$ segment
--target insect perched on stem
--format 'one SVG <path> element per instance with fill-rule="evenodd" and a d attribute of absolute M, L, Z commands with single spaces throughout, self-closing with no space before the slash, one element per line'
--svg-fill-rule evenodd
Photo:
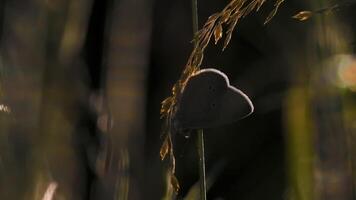
<path fill-rule="evenodd" d="M 218 70 L 210 68 L 211 69 L 204 69 L 200 70 L 192 76 L 190 78 L 183 91 L 177 106 L 177 111 L 173 117 L 173 121 L 175 129 L 200 129 L 214 127 L 233 122 L 243 118 L 252 113 L 254 108 L 251 101 L 248 96 L 238 89 L 230 85 L 228 77 L 222 72 Z"/>
<path fill-rule="evenodd" d="M 253 11 L 258 11 L 267 0 L 231 0 L 222 11 L 211 15 L 200 30 L 196 32 L 193 40 L 194 46 L 179 80 L 174 85 L 172 88 L 171 95 L 162 101 L 160 113 L 162 118 L 164 119 L 164 126 L 163 131 L 164 141 L 160 151 L 161 160 L 164 160 L 168 155 L 169 159 L 169 168 L 168 170 L 171 175 L 171 188 L 172 186 L 177 193 L 179 189 L 179 185 L 175 176 L 175 159 L 173 150 L 172 133 L 174 128 L 173 127 L 180 123 L 179 120 L 179 114 L 176 121 L 174 121 L 180 102 L 184 89 L 187 85 L 190 78 L 196 74 L 200 73 L 200 69 L 204 56 L 204 52 L 213 36 L 215 45 L 223 38 L 225 32 L 225 37 L 223 46 L 223 50 L 227 47 L 231 40 L 233 31 L 239 21 L 245 17 Z M 276 14 L 278 9 L 285 0 L 275 0 L 274 8 L 267 17 L 265 21 L 265 24 L 269 22 Z M 189 98 L 184 104 L 190 105 Z M 215 72 L 210 72 L 209 75 L 211 75 Z M 232 91 L 226 90 L 228 93 Z M 240 96 L 244 96 L 242 92 Z M 221 73 L 214 73 L 216 74 L 221 74 Z"/>

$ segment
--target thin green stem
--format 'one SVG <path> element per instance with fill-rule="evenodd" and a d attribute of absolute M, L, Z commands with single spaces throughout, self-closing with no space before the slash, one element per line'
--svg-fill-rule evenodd
<path fill-rule="evenodd" d="M 195 37 L 195 36 L 198 30 L 199 25 L 198 24 L 198 9 L 197 0 L 192 0 L 192 21 L 193 29 L 194 39 Z"/>
<path fill-rule="evenodd" d="M 206 182 L 205 163 L 204 143 L 204 140 L 203 129 L 199 129 L 198 131 L 197 147 L 199 159 L 199 163 L 200 185 L 200 199 L 202 200 L 206 200 Z M 192 0 L 192 16 L 194 40 L 194 45 L 196 45 L 196 43 L 195 38 L 198 31 L 199 26 L 198 23 L 198 9 L 197 0 Z"/>
<path fill-rule="evenodd" d="M 205 163 L 205 155 L 204 150 L 205 152 L 204 145 L 204 138 L 203 129 L 199 129 L 198 132 L 198 143 L 197 148 L 198 146 L 199 160 L 199 165 L 200 183 L 200 199 L 202 200 L 206 200 L 206 182 Z"/>
<path fill-rule="evenodd" d="M 199 159 L 199 163 L 200 187 L 200 199 L 202 200 L 206 200 L 206 180 L 205 165 L 204 140 L 203 129 L 200 129 L 196 132 L 198 132 L 198 137 L 197 146 Z M 192 19 L 194 39 L 195 39 L 196 35 L 197 34 L 199 25 L 198 24 L 198 9 L 197 0 L 192 0 Z M 194 41 L 194 45 L 196 45 L 195 40 Z"/>

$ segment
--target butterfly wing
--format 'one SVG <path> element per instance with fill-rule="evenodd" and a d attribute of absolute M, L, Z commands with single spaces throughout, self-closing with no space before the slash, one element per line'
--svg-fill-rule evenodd
<path fill-rule="evenodd" d="M 229 85 L 227 90 L 226 91 L 221 100 L 223 102 L 220 111 L 219 119 L 217 119 L 219 125 L 220 124 L 225 124 L 234 122 L 246 117 L 252 113 L 254 109 L 253 105 L 251 101 L 246 94 L 245 94 L 240 90 L 234 87 Z"/>
<path fill-rule="evenodd" d="M 200 128 L 205 127 L 208 125 L 212 125 L 218 118 L 218 112 L 221 102 L 221 98 L 227 88 L 224 78 L 212 72 L 207 72 L 205 73 L 200 73 L 195 75 L 190 78 L 185 87 L 179 102 L 177 111 L 175 115 L 175 121 L 178 127 L 183 129 L 188 128 Z"/>

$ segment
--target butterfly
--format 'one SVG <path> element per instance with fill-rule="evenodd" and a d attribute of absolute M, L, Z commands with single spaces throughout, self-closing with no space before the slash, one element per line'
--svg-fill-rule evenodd
<path fill-rule="evenodd" d="M 200 70 L 189 78 L 181 94 L 177 104 L 177 109 L 174 115 L 173 120 L 174 126 L 178 129 L 184 130 L 185 129 L 198 129 L 215 127 L 234 122 L 246 117 L 252 113 L 254 109 L 254 107 L 249 97 L 240 90 L 231 85 L 227 76 L 222 72 L 216 69 L 210 68 Z"/>

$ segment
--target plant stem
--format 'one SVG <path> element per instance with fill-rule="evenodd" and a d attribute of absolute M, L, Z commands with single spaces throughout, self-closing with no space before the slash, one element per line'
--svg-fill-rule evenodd
<path fill-rule="evenodd" d="M 198 31 L 198 26 L 199 28 L 198 21 L 198 11 L 197 0 L 192 0 L 192 21 L 193 29 L 194 39 L 195 37 L 195 36 Z"/>
<path fill-rule="evenodd" d="M 198 149 L 199 159 L 199 163 L 200 185 L 200 199 L 202 200 L 206 200 L 206 184 L 205 165 L 205 161 L 204 144 L 204 140 L 203 129 L 199 129 L 198 132 L 198 146 L 197 144 Z"/>
<path fill-rule="evenodd" d="M 199 129 L 198 131 L 197 147 L 199 159 L 199 166 L 200 182 L 200 199 L 202 200 L 206 200 L 206 184 L 205 165 L 205 161 L 204 144 L 204 140 L 203 129 Z M 198 11 L 197 0 L 192 0 L 192 21 L 193 27 L 194 41 L 194 45 L 196 45 L 195 40 L 196 34 L 198 31 L 198 26 L 199 28 L 198 21 Z"/>
<path fill-rule="evenodd" d="M 198 147 L 199 165 L 199 172 L 200 182 L 199 180 L 200 186 L 200 199 L 202 200 L 206 200 L 206 186 L 205 167 L 205 162 L 204 143 L 204 133 L 203 129 L 199 129 L 198 132 L 198 142 L 197 149 Z M 198 0 L 192 0 L 192 12 L 193 28 L 194 40 L 196 35 L 198 31 L 199 26 L 198 23 Z M 194 45 L 196 45 L 195 42 Z"/>

